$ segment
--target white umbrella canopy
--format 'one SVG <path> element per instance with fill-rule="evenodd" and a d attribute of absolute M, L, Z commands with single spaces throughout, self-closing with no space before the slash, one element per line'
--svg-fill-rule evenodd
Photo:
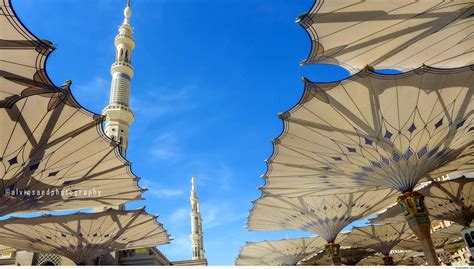
<path fill-rule="evenodd" d="M 341 259 L 343 265 L 355 265 L 363 259 L 375 253 L 376 251 L 371 249 L 354 247 L 344 248 L 341 247 L 340 252 Z M 302 262 L 303 265 L 332 265 L 332 262 L 329 256 L 325 252 L 321 252 L 307 259 Z"/>
<path fill-rule="evenodd" d="M 395 251 L 391 253 L 390 254 L 390 255 L 393 259 L 394 264 L 397 265 L 405 264 L 408 265 L 413 265 L 413 262 L 408 261 L 418 253 L 417 251 Z M 357 265 L 383 265 L 384 263 L 383 259 L 384 255 L 377 253 L 360 261 Z"/>
<path fill-rule="evenodd" d="M 58 92 L 29 96 L 18 101 L 10 108 L 0 109 L 1 138 L 0 143 L 0 186 L 2 191 L 0 197 L 0 215 L 23 212 L 66 210 L 119 205 L 129 201 L 141 199 L 141 195 L 145 190 L 138 187 L 138 178 L 131 172 L 131 164 L 121 156 L 118 144 L 107 137 L 102 130 L 102 117 L 85 110 L 74 100 L 67 86 Z M 26 193 L 21 191 L 31 191 Z"/>
<path fill-rule="evenodd" d="M 388 1 L 368 0 L 317 0 L 309 12 L 301 16 L 297 21 L 307 32 L 311 39 L 311 50 L 308 58 L 301 64 L 325 63 L 338 64 L 355 73 L 368 65 L 381 69 L 385 68 L 403 70 L 411 70 L 426 65 L 442 68 L 453 68 L 462 67 L 474 63 L 474 44 L 473 39 L 474 19 L 472 15 L 474 11 L 474 3 L 470 0 L 437 1 L 427 0 L 392 0 Z"/>
<path fill-rule="evenodd" d="M 15 249 L 7 246 L 1 245 L 0 246 L 0 253 L 15 251 Z"/>
<path fill-rule="evenodd" d="M 391 250 L 405 238 L 411 235 L 412 232 L 406 223 L 400 223 L 398 224 L 370 225 L 363 227 L 354 227 L 349 234 L 340 244 L 343 246 L 349 246 L 353 247 L 373 249 L 385 255 L 389 255 Z"/>
<path fill-rule="evenodd" d="M 458 245 L 459 241 L 463 243 L 464 246 L 464 242 L 461 236 L 461 231 L 463 228 L 463 226 L 454 223 L 449 226 L 444 228 L 439 229 L 431 233 L 431 237 L 433 241 L 435 248 L 443 248 L 447 247 L 448 248 L 453 245 Z M 398 249 L 411 250 L 421 252 L 423 251 L 418 239 L 414 238 L 406 238 L 399 243 L 394 249 Z"/>
<path fill-rule="evenodd" d="M 422 189 L 419 192 L 425 196 L 425 204 L 429 211 L 429 213 L 434 219 L 451 221 L 457 223 L 466 227 L 470 226 L 474 217 L 474 178 L 470 178 L 462 177 L 462 178 L 444 181 L 435 181 Z"/>
<path fill-rule="evenodd" d="M 262 197 L 254 202 L 254 206 L 250 213 L 247 224 L 249 230 L 267 231 L 272 230 L 299 230 L 313 233 L 320 236 L 329 243 L 335 241 L 343 228 L 355 221 L 363 218 L 382 210 L 396 201 L 397 192 L 386 188 L 385 190 L 361 192 L 323 196 L 281 197 Z M 342 240 L 341 235 L 338 240 Z"/>
<path fill-rule="evenodd" d="M 439 220 L 448 220 L 467 227 L 471 225 L 474 215 L 474 178 L 460 177 L 462 178 L 442 181 L 432 181 L 424 187 L 417 191 L 425 196 L 424 200 L 430 216 L 434 219 Z M 384 212 L 380 214 L 375 218 L 369 221 L 373 223 L 390 223 L 405 222 L 400 206 L 396 205 L 389 208 Z"/>
<path fill-rule="evenodd" d="M 15 249 L 43 253 L 54 253 L 69 258 L 77 264 L 89 264 L 97 257 L 114 251 L 144 247 L 151 247 L 161 244 L 169 243 L 170 239 L 168 234 L 161 224 L 156 221 L 157 216 L 149 215 L 142 209 L 130 211 L 126 211 L 110 209 L 106 211 L 95 213 L 80 213 L 57 216 L 44 216 L 32 218 L 12 218 L 0 221 L 0 242 Z"/>
<path fill-rule="evenodd" d="M 252 265 L 289 266 L 296 265 L 303 259 L 324 249 L 326 243 L 321 237 L 306 237 L 304 238 L 288 239 L 273 241 L 249 242 L 242 248 L 236 261 L 236 265 Z"/>
<path fill-rule="evenodd" d="M 10 0 L 0 0 L 0 29 L 0 85 L 2 86 L 0 90 L 0 108 L 5 107 L 11 107 L 15 102 L 24 97 L 40 93 L 55 92 L 59 90 L 50 80 L 46 72 L 45 66 L 47 58 L 55 48 L 49 41 L 39 39 L 30 32 L 22 23 L 13 9 Z"/>
<path fill-rule="evenodd" d="M 267 162 L 268 170 L 263 176 L 265 184 L 261 189 L 265 194 L 290 196 L 307 195 L 330 194 L 368 189 L 392 188 L 401 192 L 412 191 L 419 182 L 453 172 L 467 172 L 458 169 L 472 169 L 467 164 L 473 160 L 473 104 L 472 100 L 474 81 L 472 66 L 456 69 L 437 69 L 426 66 L 403 74 L 387 75 L 364 71 L 347 79 L 333 83 L 315 83 L 305 80 L 305 91 L 299 103 L 288 111 L 280 115 L 284 123 L 284 131 L 274 142 L 274 152 Z"/>

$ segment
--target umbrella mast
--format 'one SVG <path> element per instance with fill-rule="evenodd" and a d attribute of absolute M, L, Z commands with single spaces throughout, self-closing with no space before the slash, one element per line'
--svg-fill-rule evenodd
<path fill-rule="evenodd" d="M 105 123 L 105 133 L 112 139 L 120 143 L 121 153 L 125 158 L 128 145 L 128 136 L 129 128 L 135 118 L 129 105 L 130 93 L 130 83 L 134 73 L 131 61 L 132 52 L 135 46 L 133 35 L 133 30 L 130 24 L 131 11 L 130 4 L 130 0 L 128 0 L 126 8 L 124 10 L 124 20 L 122 24 L 119 28 L 119 33 L 115 38 L 116 56 L 115 61 L 112 65 L 110 70 L 112 78 L 109 103 L 104 109 L 102 113 L 106 116 Z"/>

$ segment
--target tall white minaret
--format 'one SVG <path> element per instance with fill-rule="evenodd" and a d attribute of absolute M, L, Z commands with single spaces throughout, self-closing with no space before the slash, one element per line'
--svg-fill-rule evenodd
<path fill-rule="evenodd" d="M 195 178 L 193 172 L 192 179 L 192 186 L 190 199 L 191 205 L 191 235 L 190 237 L 192 245 L 192 260 L 205 260 L 205 254 L 203 242 L 202 221 L 199 206 L 199 202 L 195 187 Z"/>
<path fill-rule="evenodd" d="M 105 125 L 105 133 L 113 140 L 120 142 L 122 154 L 125 157 L 128 145 L 128 136 L 129 128 L 134 120 L 134 116 L 129 106 L 130 92 L 130 83 L 134 73 L 131 63 L 132 52 L 135 46 L 133 35 L 133 30 L 130 24 L 131 11 L 130 4 L 130 0 L 128 0 L 124 13 L 125 18 L 122 24 L 119 28 L 119 34 L 115 37 L 116 57 L 110 71 L 112 76 L 109 104 L 104 109 L 102 114 L 106 116 Z"/>

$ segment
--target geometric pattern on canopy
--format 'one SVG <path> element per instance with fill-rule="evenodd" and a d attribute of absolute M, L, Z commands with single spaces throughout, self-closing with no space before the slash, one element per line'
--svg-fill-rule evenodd
<path fill-rule="evenodd" d="M 452 68 L 465 66 L 474 63 L 474 16 L 474 3 L 470 0 L 439 1 L 427 0 L 404 0 L 390 1 L 368 0 L 364 1 L 356 0 L 316 0 L 309 13 L 302 15 L 297 21 L 306 31 L 311 39 L 311 50 L 309 56 L 302 64 L 327 63 L 341 65 L 354 74 L 368 65 L 381 69 L 385 68 L 403 70 L 409 70 L 417 68 L 424 64 L 441 68 Z"/>
<path fill-rule="evenodd" d="M 435 219 L 442 220 L 448 220 L 457 223 L 466 227 L 469 227 L 474 217 L 474 178 L 470 178 L 462 177 L 462 178 L 444 181 L 435 181 L 419 191 L 421 194 L 425 195 L 425 204 L 428 209 L 429 214 Z"/>
<path fill-rule="evenodd" d="M 51 81 L 46 73 L 45 66 L 47 58 L 55 48 L 48 41 L 39 39 L 32 34 L 21 22 L 14 11 L 9 0 L 0 0 L 0 83 L 1 87 L 0 92 L 0 108 L 5 107 L 10 107 L 21 98 L 35 94 L 53 92 L 58 90 Z"/>
<path fill-rule="evenodd" d="M 401 241 L 412 233 L 407 223 L 398 223 L 396 224 L 372 225 L 361 227 L 354 227 L 346 239 L 339 243 L 343 246 L 347 246 L 373 249 L 385 255 L 389 255 L 391 250 Z"/>
<path fill-rule="evenodd" d="M 384 190 L 361 192 L 323 196 L 304 196 L 292 198 L 290 197 L 263 197 L 253 202 L 254 206 L 249 215 L 247 225 L 249 230 L 267 231 L 272 230 L 299 230 L 313 233 L 318 235 L 328 242 L 333 242 L 343 228 L 355 221 L 382 210 L 395 202 L 397 192 L 389 189 Z M 340 234 L 339 239 L 343 240 Z"/>
<path fill-rule="evenodd" d="M 431 233 L 431 237 L 435 248 L 439 248 L 448 247 L 463 240 L 461 237 L 461 231 L 464 227 L 455 223 L 452 223 L 450 226 L 437 230 Z M 401 241 L 395 248 L 400 249 L 411 250 L 420 252 L 423 251 L 418 239 L 414 238 L 408 238 Z"/>
<path fill-rule="evenodd" d="M 462 178 L 442 181 L 434 181 L 417 191 L 425 196 L 424 200 L 430 216 L 435 219 L 440 220 L 446 220 L 454 222 L 469 228 L 474 215 L 474 179 L 472 178 L 460 177 Z M 379 215 L 375 218 L 370 220 L 371 223 L 391 223 L 406 222 L 399 205 L 394 205 Z"/>
<path fill-rule="evenodd" d="M 288 111 L 279 115 L 284 121 L 284 129 L 278 138 L 273 141 L 274 149 L 272 156 L 267 160 L 268 168 L 263 177 L 266 182 L 261 189 L 265 194 L 290 196 L 340 193 L 359 188 L 391 188 L 403 192 L 413 190 L 416 185 L 429 177 L 436 178 L 454 171 L 467 172 L 457 170 L 474 159 L 473 133 L 474 129 L 473 116 L 474 66 L 455 69 L 438 69 L 425 66 L 405 73 L 393 75 L 380 74 L 369 71 L 363 71 L 347 79 L 332 83 L 313 83 L 306 80 L 304 93 L 298 104 Z"/>
<path fill-rule="evenodd" d="M 360 261 L 365 258 L 375 253 L 375 251 L 370 249 L 364 248 L 349 248 L 340 248 L 340 254 L 342 261 L 342 265 L 356 265 Z M 332 265 L 331 259 L 326 252 L 322 252 L 308 259 L 304 260 L 301 264 L 308 265 Z"/>
<path fill-rule="evenodd" d="M 120 154 L 118 144 L 107 137 L 102 130 L 101 121 L 102 117 L 83 109 L 70 94 L 67 86 L 58 92 L 29 96 L 18 101 L 10 108 L 0 108 L 0 136 L 0 186 L 6 195 L 0 196 L 0 216 L 16 212 L 49 211 L 87 208 L 119 205 L 129 201 L 140 199 L 141 193 L 145 191 L 138 186 L 138 178 L 132 173 L 130 165 Z M 7 195 L 16 190 L 28 190 L 37 192 L 23 195 L 19 191 L 14 195 Z M 89 196 L 83 193 L 96 190 L 96 194 Z M 45 194 L 39 191 L 52 191 Z"/>
<path fill-rule="evenodd" d="M 89 264 L 97 257 L 114 251 L 142 247 L 151 247 L 161 244 L 169 243 L 170 239 L 162 224 L 158 223 L 155 216 L 146 214 L 144 209 L 125 211 L 110 209 L 106 211 L 95 213 L 80 213 L 57 216 L 44 216 L 32 218 L 11 218 L 0 222 L 0 241 L 4 244 L 19 250 L 44 253 L 54 253 L 69 258 L 77 264 Z"/>
<path fill-rule="evenodd" d="M 305 238 L 289 239 L 273 241 L 252 242 L 248 242 L 241 250 L 235 264 L 239 266 L 242 265 L 260 265 L 283 266 L 289 266 L 296 265 L 303 259 L 308 256 L 316 253 L 324 249 L 326 243 L 321 237 L 307 237 Z"/>
<path fill-rule="evenodd" d="M 402 264 L 412 265 L 413 263 L 409 261 L 412 257 L 416 255 L 418 252 L 414 251 L 397 251 L 395 252 L 390 253 L 390 255 L 393 259 L 394 264 L 397 265 L 404 263 Z M 376 254 L 362 260 L 357 264 L 360 265 L 383 265 L 384 263 L 383 259 L 384 255 L 382 254 Z"/>

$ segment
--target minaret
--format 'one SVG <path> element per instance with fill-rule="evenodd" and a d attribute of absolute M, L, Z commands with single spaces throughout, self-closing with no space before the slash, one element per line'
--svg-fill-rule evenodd
<path fill-rule="evenodd" d="M 190 199 L 191 205 L 191 235 L 190 237 L 192 245 L 192 260 L 205 260 L 205 253 L 203 243 L 202 221 L 199 206 L 199 202 L 195 187 L 195 178 L 193 173 L 192 178 L 192 186 Z"/>
<path fill-rule="evenodd" d="M 105 124 L 105 133 L 112 139 L 120 143 L 122 155 L 125 157 L 128 145 L 128 136 L 129 128 L 134 120 L 134 116 L 129 106 L 130 92 L 130 83 L 134 73 L 131 61 L 132 52 L 135 46 L 132 28 L 130 24 L 131 11 L 130 4 L 130 0 L 128 0 L 124 13 L 125 18 L 122 24 L 119 28 L 119 33 L 115 38 L 116 56 L 115 61 L 112 65 L 110 71 L 112 76 L 112 80 L 110 92 L 110 97 L 108 106 L 104 108 L 103 113 L 106 117 Z"/>

